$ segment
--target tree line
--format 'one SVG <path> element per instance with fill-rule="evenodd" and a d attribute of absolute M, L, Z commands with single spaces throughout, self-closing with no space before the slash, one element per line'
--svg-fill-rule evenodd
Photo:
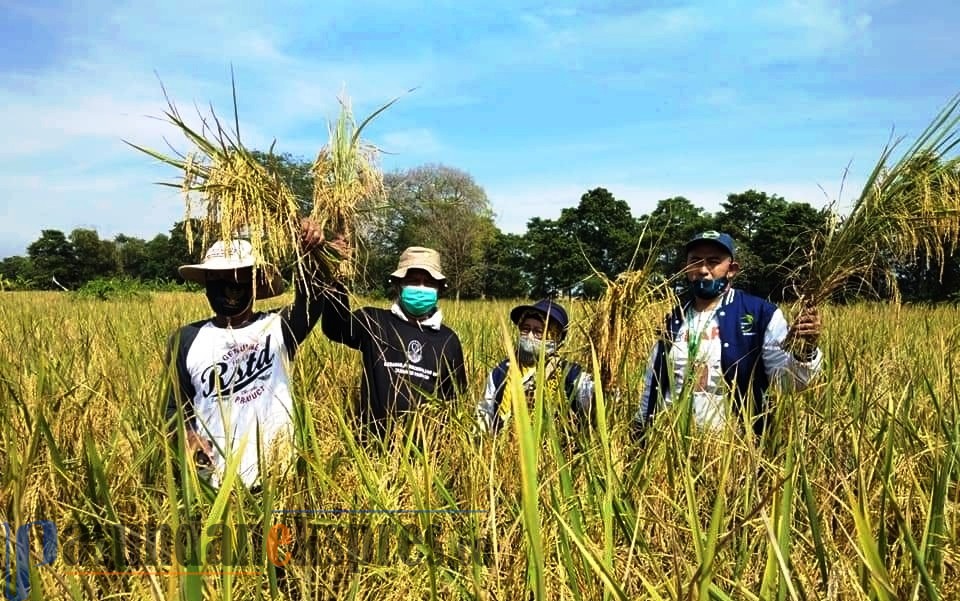
<path fill-rule="evenodd" d="M 433 164 L 385 173 L 385 203 L 364 217 L 357 250 L 361 276 L 352 288 L 364 294 L 381 295 L 389 292 L 388 278 L 402 249 L 415 244 L 436 248 L 441 254 L 451 296 L 458 298 L 510 298 L 576 295 L 595 297 L 603 292 L 603 280 L 596 273 L 612 278 L 636 265 L 651 264 L 663 277 L 674 274 L 682 266 L 682 244 L 700 230 L 715 229 L 729 232 L 738 242 L 739 286 L 778 301 L 788 296 L 787 276 L 802 264 L 816 235 L 823 232 L 831 216 L 830 211 L 757 190 L 729 194 L 718 212 L 709 213 L 683 196 L 661 199 L 652 212 L 634 217 L 628 203 L 601 186 L 584 192 L 576 207 L 563 208 L 557 219 L 530 218 L 523 234 L 504 233 L 495 225 L 493 209 L 485 192 L 467 172 L 448 166 Z M 178 265 L 199 261 L 203 249 L 188 249 L 185 224 L 182 220 L 150 240 L 124 235 L 102 240 L 95 230 L 79 228 L 68 233 L 48 228 L 27 248 L 27 256 L 8 257 L 0 261 L 0 281 L 6 289 L 74 289 L 97 279 L 122 278 L 157 285 L 183 285 L 177 274 Z M 960 253 L 955 249 L 943 265 L 931 264 L 923 258 L 897 268 L 904 300 L 940 301 L 960 298 Z M 281 172 L 307 212 L 312 192 L 309 162 L 286 155 L 257 154 L 266 165 Z"/>

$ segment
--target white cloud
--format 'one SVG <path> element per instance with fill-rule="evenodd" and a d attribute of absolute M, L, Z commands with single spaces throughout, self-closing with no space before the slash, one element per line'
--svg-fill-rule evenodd
<path fill-rule="evenodd" d="M 754 24 L 761 33 L 761 40 L 767 42 L 765 52 L 759 47 L 757 57 L 761 60 L 780 60 L 788 58 L 805 58 L 818 57 L 844 46 L 861 41 L 868 33 L 872 20 L 870 15 L 859 11 L 851 4 L 844 5 L 822 0 L 781 0 L 783 1 L 760 4 L 754 15 Z"/>
<path fill-rule="evenodd" d="M 525 172 L 520 159 L 484 184 L 506 231 L 522 231 L 531 216 L 555 217 L 590 188 L 600 184 L 631 203 L 636 214 L 650 211 L 658 199 L 683 194 L 706 209 L 717 208 L 727 192 L 752 187 L 814 202 L 823 197 L 815 183 L 778 171 L 766 183 L 716 178 L 726 166 L 705 164 L 718 152 L 692 145 L 672 164 L 701 159 L 704 173 L 695 187 L 640 183 L 645 172 L 610 178 L 608 173 L 649 152 L 623 143 L 625 138 L 595 129 L 590 82 L 606 95 L 624 98 L 621 130 L 635 133 L 629 142 L 655 146 L 665 130 L 704 127 L 717 117 L 759 139 L 761 129 L 772 126 L 801 135 L 807 123 L 851 121 L 851 116 L 880 115 L 880 134 L 905 108 L 889 96 L 864 99 L 841 93 L 828 97 L 813 89 L 769 87 L 763 95 L 734 76 L 752 77 L 753 67 L 838 56 L 869 37 L 875 24 L 864 7 L 819 1 L 781 0 L 770 3 L 694 3 L 681 7 L 605 12 L 564 7 L 517 14 L 508 6 L 491 8 L 504 14 L 495 27 L 473 29 L 448 43 L 401 37 L 403 20 L 446 11 L 447 20 L 463 8 L 454 2 L 438 8 L 386 1 L 372 12 L 377 26 L 369 36 L 387 35 L 391 19 L 400 46 L 375 53 L 364 36 L 364 14 L 351 3 L 326 3 L 306 14 L 304 5 L 243 7 L 221 0 L 199 4 L 173 0 L 161 8 L 138 2 L 75 4 L 65 13 L 23 1 L 13 6 L 66 44 L 57 63 L 42 70 L 0 72 L 0 124 L 9 142 L 0 148 L 0 188 L 6 199 L 1 234 L 28 242 L 45 226 L 68 230 L 79 224 L 96 225 L 104 232 L 144 235 L 165 231 L 183 214 L 178 194 L 152 184 L 177 175 L 121 143 L 125 139 L 163 150 L 166 136 L 180 149 L 186 149 L 173 127 L 155 119 L 165 107 L 155 69 L 185 117 L 196 123 L 194 102 L 205 110 L 211 101 L 220 117 L 231 121 L 230 63 L 236 66 L 241 128 L 246 144 L 265 148 L 276 136 L 277 150 L 311 158 L 326 141 L 326 123 L 337 115 L 337 94 L 347 92 L 359 118 L 414 86 L 422 86 L 379 117 L 371 129 L 374 143 L 399 156 L 441 162 L 473 145 L 482 158 L 484 138 L 461 138 L 457 129 L 441 129 L 440 123 L 470 122 L 474 111 L 490 111 L 493 97 L 504 112 L 515 111 L 523 100 L 496 86 L 513 75 L 533 73 L 563 81 L 574 67 L 582 68 L 584 111 L 546 132 L 517 134 L 514 158 L 541 151 L 595 159 L 592 166 L 576 163 L 559 180 Z M 821 133 L 816 142 L 780 139 L 781 149 L 813 161 L 832 160 L 870 136 L 846 129 Z M 716 115 L 658 114 L 660 105 L 688 97 L 719 109 Z M 732 143 L 728 155 L 757 161 L 756 172 L 763 174 L 770 158 Z M 703 131 L 703 138 L 722 139 L 728 130 Z M 483 158 L 460 167 L 472 171 L 484 169 Z M 550 98 L 530 98 L 548 114 Z M 647 112 L 632 112 L 632 99 Z"/>
<path fill-rule="evenodd" d="M 22 5 L 23 14 L 69 41 L 63 60 L 43 70 L 0 72 L 0 125 L 10 142 L 0 147 L 0 188 L 6 198 L 0 232 L 10 244 L 23 248 L 46 228 L 68 231 L 79 226 L 97 228 L 103 237 L 123 233 L 148 237 L 166 230 L 183 215 L 183 203 L 176 191 L 155 185 L 156 181 L 175 181 L 180 174 L 123 144 L 125 140 L 167 153 L 166 139 L 179 151 L 191 150 L 175 126 L 158 119 L 166 108 L 161 81 L 189 125 L 199 127 L 198 107 L 208 117 L 211 104 L 228 129 L 233 129 L 230 62 L 235 60 L 241 132 L 245 145 L 264 149 L 277 137 L 277 150 L 311 156 L 327 141 L 326 124 L 338 111 L 337 97 L 344 89 L 361 116 L 430 76 L 431 63 L 388 56 L 372 61 L 341 62 L 291 54 L 284 49 L 282 31 L 268 17 L 226 5 L 169 4 L 163 12 L 137 2 L 107 7 L 88 5 L 85 10 L 91 29 L 59 30 L 72 24 L 57 23 L 57 15 Z M 439 146 L 428 130 L 395 131 L 393 141 L 435 152 Z M 320 135 L 314 139 L 304 133 L 309 130 Z"/>

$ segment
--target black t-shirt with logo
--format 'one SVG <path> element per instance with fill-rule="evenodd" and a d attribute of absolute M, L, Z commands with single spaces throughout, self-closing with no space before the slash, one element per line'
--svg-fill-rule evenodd
<path fill-rule="evenodd" d="M 382 433 L 386 419 L 415 408 L 425 399 L 455 400 L 466 388 L 466 375 L 461 341 L 453 330 L 442 324 L 436 327 L 405 320 L 389 310 L 373 307 L 364 307 L 351 312 L 346 292 L 342 287 L 338 286 L 328 291 L 323 307 L 321 326 L 326 336 L 361 352 L 363 368 L 358 415 L 362 424 L 373 426 Z"/>

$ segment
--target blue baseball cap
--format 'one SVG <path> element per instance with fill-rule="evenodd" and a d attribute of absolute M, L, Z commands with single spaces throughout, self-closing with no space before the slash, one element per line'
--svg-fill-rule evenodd
<path fill-rule="evenodd" d="M 687 242 L 684 248 L 684 252 L 689 252 L 690 247 L 696 243 L 705 242 L 711 242 L 720 245 L 730 253 L 731 257 L 735 257 L 735 245 L 733 239 L 729 234 L 712 230 L 697 233 L 691 240 Z"/>
<path fill-rule="evenodd" d="M 543 299 L 532 305 L 521 305 L 512 309 L 510 315 L 511 321 L 518 325 L 528 313 L 532 313 L 536 314 L 547 322 L 559 325 L 562 331 L 561 338 L 566 336 L 568 325 L 568 318 L 565 309 L 560 305 L 548 299 Z"/>

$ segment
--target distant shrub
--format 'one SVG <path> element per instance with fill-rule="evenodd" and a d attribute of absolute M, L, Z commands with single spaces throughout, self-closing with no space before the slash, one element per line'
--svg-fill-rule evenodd
<path fill-rule="evenodd" d="M 152 296 L 152 284 L 142 282 L 136 279 L 124 278 L 98 278 L 87 282 L 72 293 L 78 298 L 93 298 L 101 300 L 127 299 L 150 300 Z"/>

